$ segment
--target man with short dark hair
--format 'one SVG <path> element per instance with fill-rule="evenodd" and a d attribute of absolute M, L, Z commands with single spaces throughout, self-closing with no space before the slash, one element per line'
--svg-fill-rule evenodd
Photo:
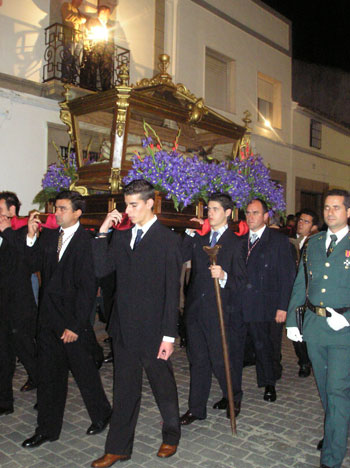
<path fill-rule="evenodd" d="M 324 433 L 324 440 L 319 443 L 318 448 L 322 448 L 321 461 L 321 468 L 340 468 L 346 454 L 348 434 L 350 423 L 350 237 L 348 223 L 350 216 L 350 197 L 347 191 L 335 189 L 327 193 L 324 206 L 324 218 L 329 230 L 310 237 L 307 247 L 307 272 L 309 279 L 307 293 L 305 284 L 304 267 L 300 265 L 288 309 L 287 326 L 287 336 L 294 341 L 305 341 L 313 369 L 325 414 Z M 305 304 L 306 308 L 302 333 L 297 327 L 296 308 Z"/>
<path fill-rule="evenodd" d="M 25 391 L 35 388 L 37 384 L 37 368 L 35 334 L 37 309 L 32 288 L 31 277 L 31 271 L 22 253 L 17 249 L 17 245 L 25 241 L 26 229 L 24 228 L 12 233 L 15 235 L 14 245 L 2 237 L 2 233 L 0 232 L 0 363 L 0 415 L 13 413 L 13 400 L 12 381 L 16 365 L 16 356 L 20 359 L 28 374 L 28 380 L 20 390 Z M 8 227 L 11 231 L 11 219 L 19 214 L 20 202 L 16 194 L 8 191 L 0 192 L 0 231 L 4 231 Z"/>
<path fill-rule="evenodd" d="M 208 207 L 208 218 L 211 230 L 206 235 L 201 236 L 192 230 L 187 230 L 182 244 L 183 256 L 183 262 L 191 261 L 192 268 L 190 281 L 186 297 L 185 312 L 187 343 L 187 350 L 190 366 L 190 390 L 188 406 L 188 410 L 181 418 L 181 425 L 188 425 L 197 420 L 205 419 L 207 414 L 207 403 L 210 391 L 212 374 L 217 378 L 223 395 L 222 399 L 213 405 L 215 409 L 228 409 L 228 395 L 220 328 L 213 277 L 217 278 L 221 287 L 221 292 L 225 322 L 226 334 L 228 341 L 234 326 L 234 316 L 237 312 L 234 307 L 234 296 L 240 293 L 246 278 L 246 270 L 244 262 L 242 241 L 228 227 L 228 219 L 232 216 L 233 203 L 231 198 L 228 194 L 216 193 L 209 198 Z M 240 413 L 242 399 L 241 376 L 237 375 L 235 363 L 231 363 L 231 375 L 236 417 Z M 203 247 L 209 245 L 213 247 L 216 243 L 221 246 L 217 258 L 217 265 L 210 265 L 209 258 Z"/>
<path fill-rule="evenodd" d="M 85 207 L 85 201 L 79 193 L 66 190 L 57 195 L 55 203 L 56 219 L 59 229 L 44 229 L 37 240 L 40 221 L 36 217 L 36 211 L 31 214 L 28 222 L 27 251 L 31 261 L 33 271 L 40 271 L 42 280 L 39 309 L 37 342 L 38 346 L 38 364 L 40 371 L 38 386 L 38 423 L 34 436 L 24 441 L 22 446 L 26 448 L 37 447 L 46 442 L 57 440 L 61 431 L 67 392 L 69 370 L 71 370 L 78 386 L 92 422 L 86 434 L 97 434 L 105 428 L 110 418 L 111 409 L 103 389 L 93 354 L 95 343 L 95 336 L 89 320 L 96 294 L 96 282 L 93 267 L 90 234 L 78 223 Z"/>
<path fill-rule="evenodd" d="M 254 199 L 248 205 L 246 211 L 246 218 L 250 233 L 245 238 L 245 247 L 244 251 L 246 260 L 248 281 L 242 296 L 242 311 L 244 326 L 242 335 L 244 339 L 248 331 L 252 339 L 256 355 L 256 362 L 257 382 L 259 387 L 265 387 L 264 400 L 271 402 L 276 400 L 275 382 L 281 375 L 280 355 L 283 323 L 286 319 L 288 304 L 295 276 L 295 264 L 292 254 L 292 248 L 287 237 L 278 231 L 267 227 L 269 215 L 266 203 L 260 199 Z M 237 352 L 244 347 L 244 340 L 242 346 L 238 344 L 239 336 L 237 336 Z"/>
<path fill-rule="evenodd" d="M 169 359 L 173 352 L 175 338 L 177 331 L 181 262 L 178 237 L 168 229 L 160 224 L 153 212 L 155 194 L 153 186 L 144 180 L 136 180 L 125 186 L 124 193 L 127 214 L 134 227 L 126 230 L 113 230 L 109 243 L 107 236 L 110 229 L 121 221 L 123 215 L 116 209 L 108 213 L 93 244 L 96 274 L 99 278 L 116 271 L 116 283 L 115 300 L 108 331 L 113 343 L 115 373 L 113 409 L 109 433 L 107 437 L 104 455 L 92 463 L 93 468 L 108 467 L 117 462 L 128 460 L 131 456 L 135 430 L 141 402 L 142 384 L 142 373 L 144 368 L 163 419 L 162 430 L 163 441 L 157 454 L 158 457 L 167 458 L 175 454 L 180 438 L 180 428 L 177 390 L 171 363 Z"/>

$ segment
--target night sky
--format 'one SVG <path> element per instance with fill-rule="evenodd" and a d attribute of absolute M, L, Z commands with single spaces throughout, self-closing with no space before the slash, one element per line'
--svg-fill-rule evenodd
<path fill-rule="evenodd" d="M 317 64 L 340 68 L 350 72 L 350 0 L 335 0 L 331 1 L 319 0 L 263 0 L 263 2 L 270 6 L 293 22 L 293 58 L 298 59 Z"/>

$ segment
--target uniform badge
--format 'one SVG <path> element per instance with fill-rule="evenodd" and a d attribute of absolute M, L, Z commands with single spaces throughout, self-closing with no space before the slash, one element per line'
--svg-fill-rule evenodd
<path fill-rule="evenodd" d="M 345 269 L 349 269 L 350 265 L 350 250 L 345 250 L 345 254 L 346 260 L 343 262 L 345 266 Z"/>

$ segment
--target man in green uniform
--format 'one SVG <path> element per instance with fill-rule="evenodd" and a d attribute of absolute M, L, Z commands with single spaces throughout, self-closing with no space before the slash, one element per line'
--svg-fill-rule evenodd
<path fill-rule="evenodd" d="M 308 240 L 307 257 L 308 293 L 306 289 L 303 262 L 301 261 L 297 278 L 295 282 L 289 306 L 287 320 L 287 336 L 294 341 L 306 341 L 309 354 L 325 414 L 324 437 L 321 458 L 321 468 L 340 468 L 346 454 L 347 440 L 350 423 L 350 238 L 348 223 L 350 215 L 350 194 L 343 190 L 332 190 L 326 195 L 324 210 L 324 220 L 328 226 L 328 230 L 315 235 Z M 307 305 L 302 334 L 297 326 L 295 309 L 303 304 Z"/>

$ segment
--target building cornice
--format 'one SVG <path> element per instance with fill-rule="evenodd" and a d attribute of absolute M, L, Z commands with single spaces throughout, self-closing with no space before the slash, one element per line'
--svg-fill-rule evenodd
<path fill-rule="evenodd" d="M 56 101 L 63 101 L 63 94 L 64 90 L 63 85 L 60 81 L 54 80 L 44 83 L 40 83 L 11 75 L 0 73 L 0 88 L 2 88 L 39 97 L 46 98 Z M 90 92 L 74 86 L 73 86 L 71 88 L 72 94 L 75 98 Z"/>
<path fill-rule="evenodd" d="M 275 11 L 270 8 L 262 2 L 257 0 L 252 1 L 259 6 L 285 22 L 289 25 L 289 45 L 288 49 L 283 47 L 247 26 L 237 20 L 231 16 L 225 13 L 221 10 L 215 7 L 204 0 L 190 0 L 196 4 L 224 20 L 233 25 L 264 43 L 284 54 L 290 57 L 292 56 L 291 43 L 291 22 Z"/>
<path fill-rule="evenodd" d="M 283 143 L 263 136 L 258 134 L 253 133 L 252 136 L 253 139 L 261 139 L 277 146 L 289 149 L 293 151 L 296 151 L 316 157 L 320 159 L 326 160 L 330 162 L 346 166 L 346 167 L 350 167 L 350 163 L 340 159 L 329 156 L 324 153 L 311 150 L 295 144 Z"/>
<path fill-rule="evenodd" d="M 323 124 L 336 131 L 346 136 L 350 136 L 350 128 L 347 127 L 330 119 L 319 113 L 308 108 L 301 106 L 297 103 L 293 102 L 294 106 L 293 111 L 310 118 L 313 118 L 319 121 Z"/>

